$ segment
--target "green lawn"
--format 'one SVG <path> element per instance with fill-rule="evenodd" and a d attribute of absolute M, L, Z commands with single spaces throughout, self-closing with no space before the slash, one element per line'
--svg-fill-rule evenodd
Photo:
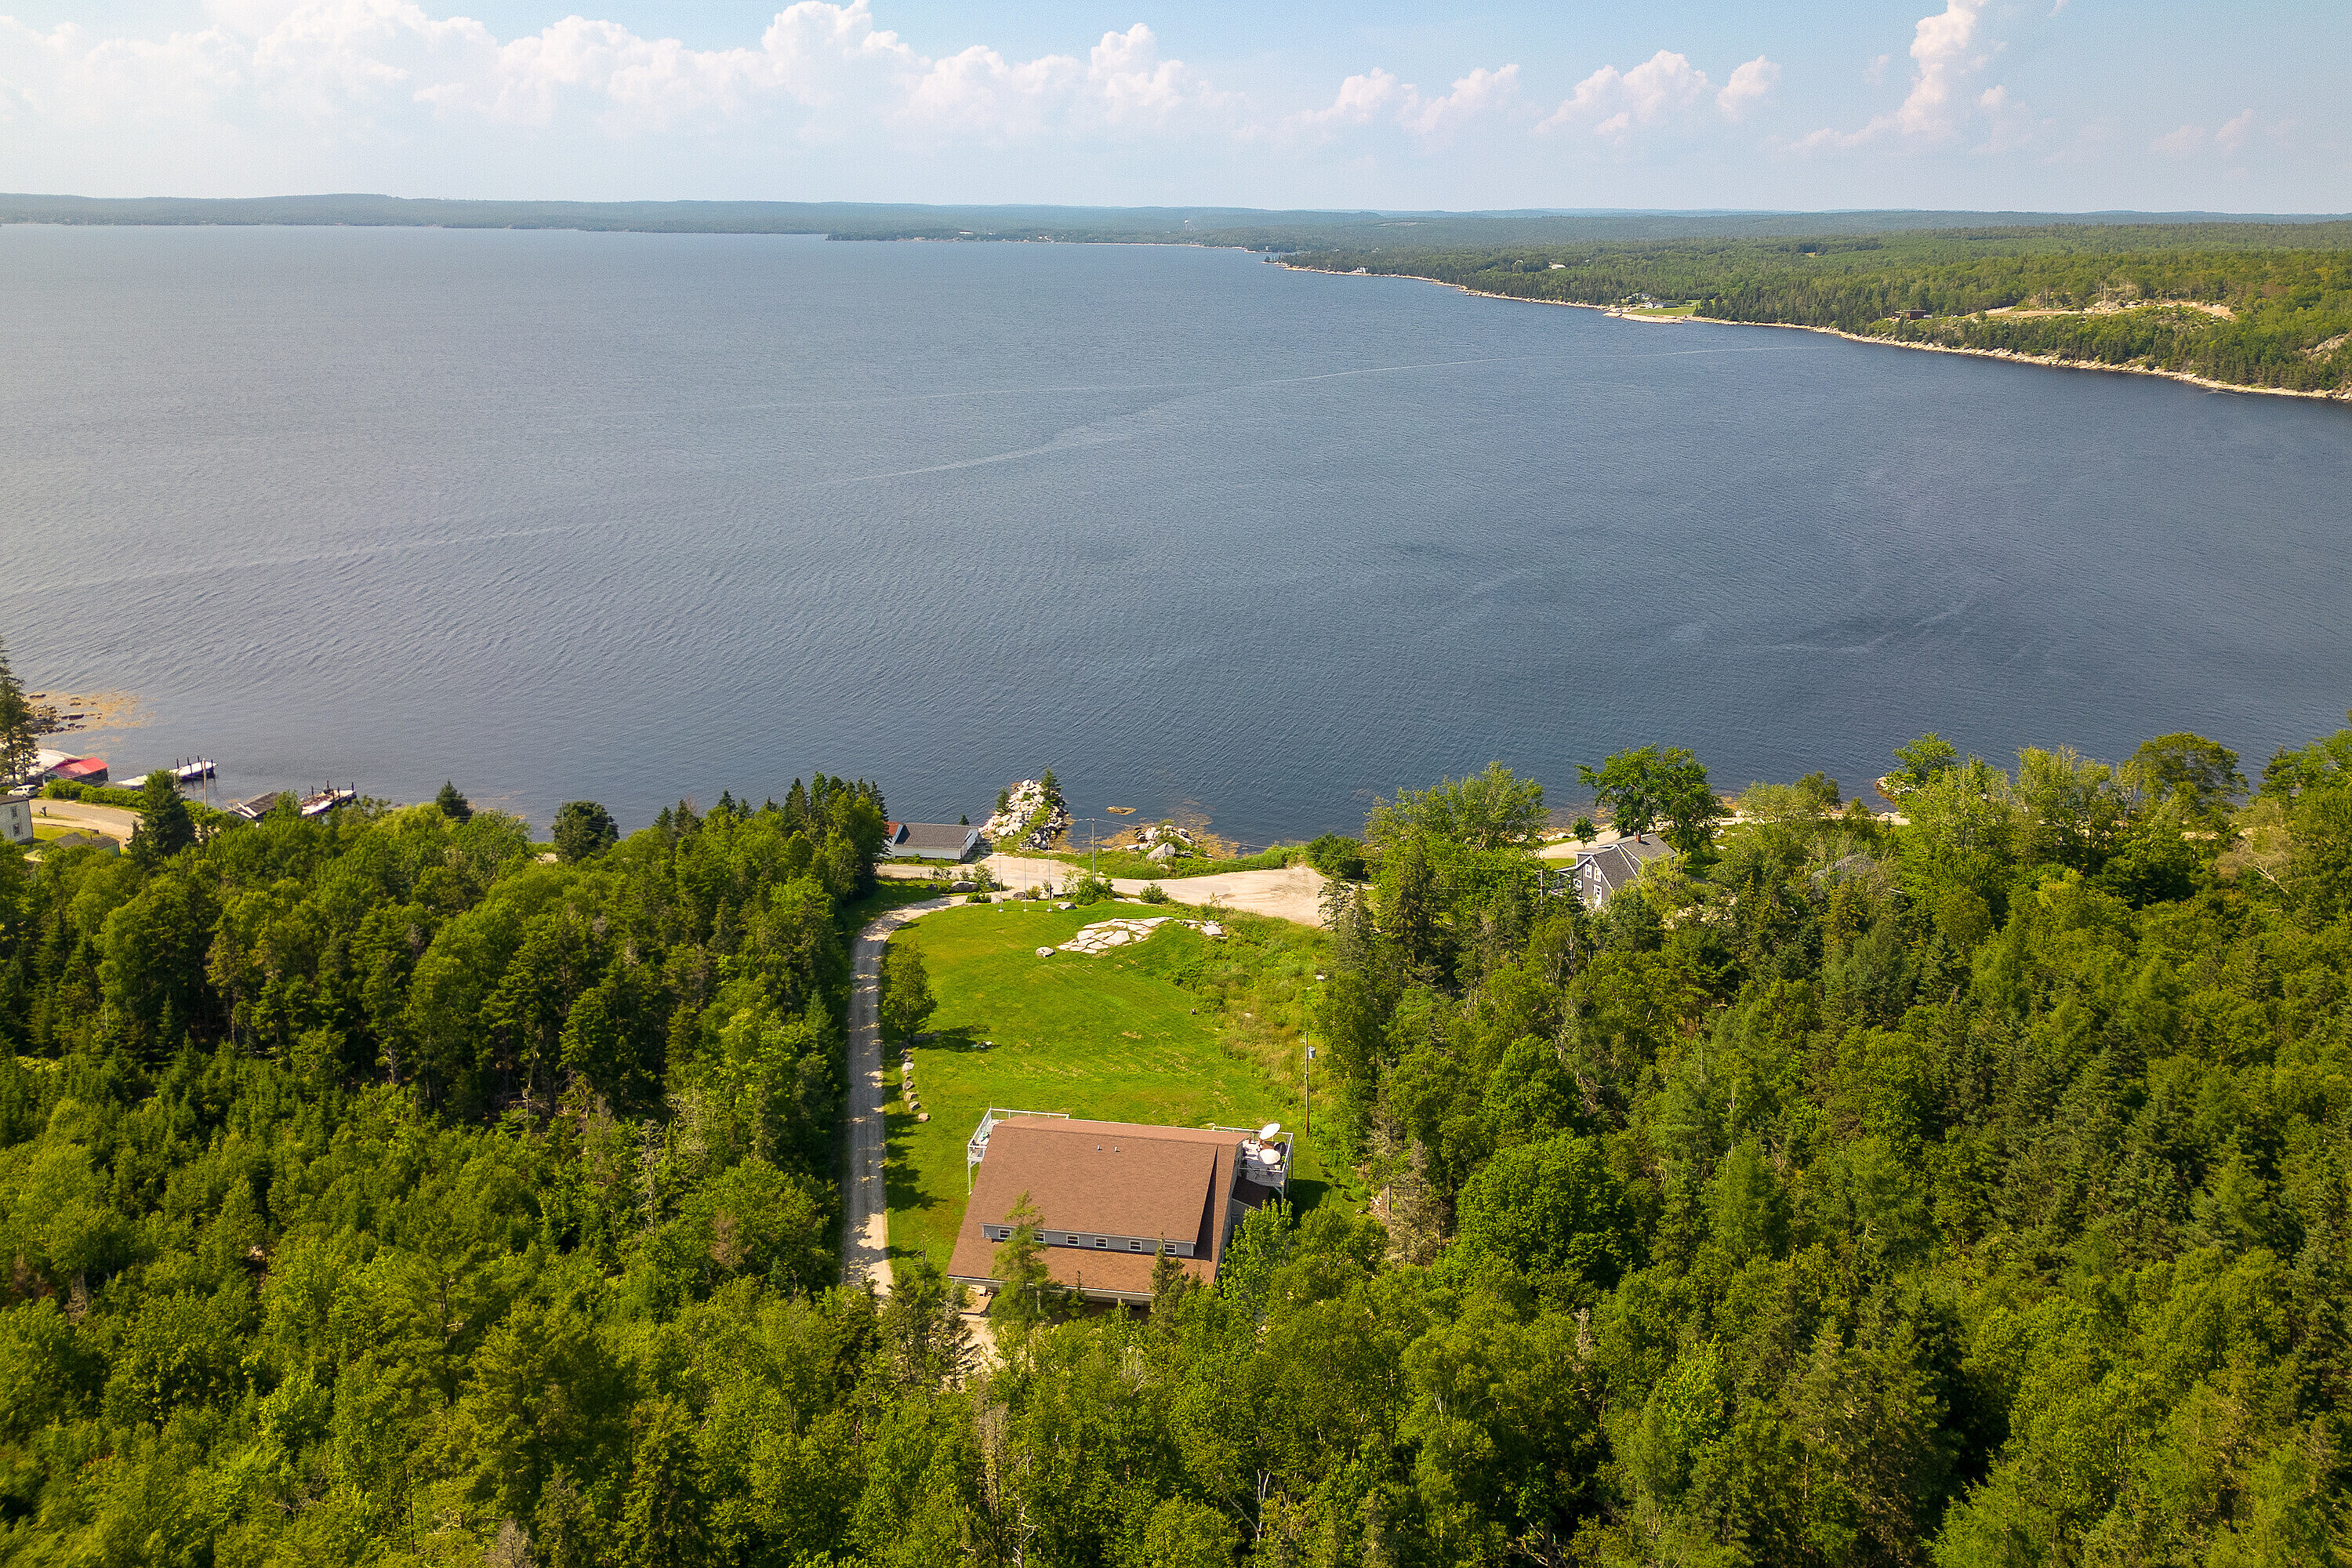
<path fill-rule="evenodd" d="M 891 1251 L 926 1254 L 946 1267 L 967 1196 L 964 1144 L 989 1106 L 1158 1124 L 1254 1126 L 1276 1119 L 1296 1124 L 1297 1085 L 1280 1086 L 1229 1031 L 1220 1007 L 1165 976 L 1197 977 L 1211 944 L 1187 929 L 1164 927 L 1146 944 L 1094 957 L 1060 953 L 1040 960 L 1034 949 L 1061 942 L 1088 922 L 1165 912 L 1132 903 L 1099 903 L 1065 913 L 1042 903 L 1020 901 L 954 908 L 925 916 L 907 930 L 920 947 L 939 1006 L 927 1026 L 934 1038 L 916 1049 L 916 1084 L 931 1121 L 919 1125 L 896 1097 L 887 1122 Z M 1310 1206 L 1325 1191 L 1313 1154 L 1303 1151 L 1289 1190 L 1295 1203 Z M 900 1047 L 885 1044 L 886 1076 L 896 1089 Z"/>

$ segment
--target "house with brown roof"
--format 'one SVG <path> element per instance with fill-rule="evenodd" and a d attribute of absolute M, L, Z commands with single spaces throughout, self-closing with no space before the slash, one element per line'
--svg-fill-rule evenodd
<path fill-rule="evenodd" d="M 1203 1283 L 1213 1282 L 1231 1237 L 1244 1216 L 1286 1190 L 1289 1141 L 1241 1129 L 1163 1127 L 991 1110 L 971 1140 L 972 1189 L 948 1271 L 952 1280 L 990 1294 L 997 1288 L 997 1253 L 1014 1233 L 1013 1212 L 1024 1194 L 1034 1211 L 1044 1260 L 1053 1281 L 1095 1301 L 1149 1304 L 1155 1258 L 1163 1242 L 1180 1268 Z"/>

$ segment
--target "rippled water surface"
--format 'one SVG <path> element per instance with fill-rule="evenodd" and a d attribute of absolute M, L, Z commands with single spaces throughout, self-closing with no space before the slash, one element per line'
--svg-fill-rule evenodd
<path fill-rule="evenodd" d="M 879 778 L 896 815 L 979 818 L 1004 781 L 1054 765 L 1078 806 L 1201 807 L 1245 841 L 1357 826 L 1371 795 L 1503 759 L 1572 796 L 1575 763 L 1651 740 L 1694 746 L 1724 785 L 1826 767 L 1853 788 L 1923 728 L 1989 754 L 2063 742 L 2114 757 L 2152 733 L 2189 727 L 2261 758 L 2341 722 L 2352 691 L 2352 410 L 1889 349 L 1788 331 L 1631 322 L 1392 280 L 1292 273 L 1241 254 L 1183 248 L 833 244 L 805 238 L 335 229 L 12 229 L 0 237 L 0 632 L 36 686 L 136 690 L 149 721 L 92 741 L 124 773 L 185 752 L 218 756 L 231 794 L 332 777 L 398 800 L 425 796 L 445 778 L 544 823 L 560 800 L 594 797 L 634 827 L 667 800 L 781 793 L 811 769 Z"/>

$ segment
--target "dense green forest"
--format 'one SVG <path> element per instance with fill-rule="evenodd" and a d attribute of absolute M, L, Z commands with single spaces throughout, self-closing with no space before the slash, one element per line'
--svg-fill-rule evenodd
<path fill-rule="evenodd" d="M 1512 298 L 1608 305 L 1642 298 L 1697 303 L 1700 315 L 1727 321 L 1806 325 L 1906 341 L 2193 374 L 2233 384 L 2312 391 L 2352 389 L 2352 223 L 2291 226 L 2242 224 L 2032 227 L 1778 238 L 1701 239 L 1459 250 L 1311 247 L 1289 259 L 1319 269 L 1415 275 Z"/>
<path fill-rule="evenodd" d="M 1381 1194 L 1371 1213 L 1261 1211 L 1210 1290 L 1168 1279 L 1151 1313 L 999 1321 L 997 1365 L 971 1353 L 937 1275 L 908 1266 L 886 1302 L 832 1282 L 843 953 L 881 817 L 874 789 L 827 778 L 776 805 L 680 808 L 616 844 L 588 833 L 547 862 L 513 819 L 441 802 L 197 830 L 159 791 L 131 853 L 0 854 L 0 1555 L 25 1563 L 777 1564 L 2323 1563 L 2347 1561 L 2346 1420 L 2352 1404 L 2352 729 L 2274 758 L 2251 790 L 2229 752 L 2189 735 L 2154 741 L 2118 768 L 2031 751 L 2006 773 L 1927 737 L 1898 753 L 1899 826 L 1841 805 L 1830 780 L 1751 788 L 1721 825 L 1685 752 L 1633 754 L 1596 773 L 1624 822 L 1654 815 L 1687 847 L 1593 917 L 1536 875 L 1541 792 L 1500 769 L 1383 803 L 1366 827 L 1363 884 L 1338 884 L 1314 1035 L 1338 1083 L 1318 1129 Z"/>

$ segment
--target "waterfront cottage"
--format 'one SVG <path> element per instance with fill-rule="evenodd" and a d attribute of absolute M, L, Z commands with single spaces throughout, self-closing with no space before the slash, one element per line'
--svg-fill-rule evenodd
<path fill-rule="evenodd" d="M 950 860 L 960 862 L 970 858 L 979 847 L 980 831 L 968 826 L 890 822 L 884 852 L 891 858 Z"/>
<path fill-rule="evenodd" d="M 1578 893 L 1589 909 L 1600 910 L 1615 892 L 1634 882 L 1645 862 L 1669 852 L 1667 845 L 1654 838 L 1637 837 L 1607 844 L 1576 854 L 1571 871 Z"/>

